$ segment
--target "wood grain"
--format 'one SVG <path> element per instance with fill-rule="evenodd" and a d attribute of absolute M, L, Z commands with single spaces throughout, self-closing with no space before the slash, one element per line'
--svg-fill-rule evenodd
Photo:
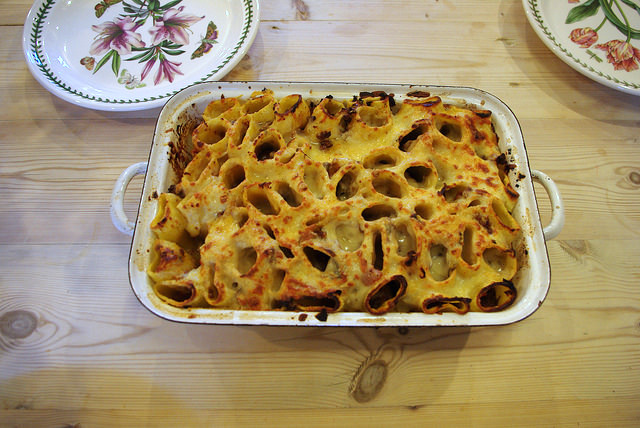
<path fill-rule="evenodd" d="M 48 93 L 29 73 L 22 50 L 23 24 L 32 1 L 10 0 L 0 2 L 0 236 L 0 427 L 183 426 L 423 426 L 432 420 L 443 426 L 608 426 L 639 426 L 640 420 L 640 249 L 640 98 L 607 88 L 573 71 L 544 46 L 527 21 L 520 0 L 461 1 L 443 0 L 342 1 L 290 0 L 262 1 L 260 30 L 248 54 L 223 80 L 273 80 L 434 84 L 478 87 L 499 97 L 513 110 L 521 125 L 531 167 L 548 173 L 559 186 L 566 210 L 566 222 L 560 237 L 547 243 L 552 275 L 550 294 L 531 317 L 509 326 L 468 328 L 308 328 L 187 325 L 165 321 L 145 309 L 130 289 L 127 268 L 131 239 L 114 229 L 109 216 L 109 200 L 116 178 L 128 165 L 148 158 L 158 110 L 118 113 L 93 111 L 69 104 Z M 139 203 L 142 177 L 132 181 L 125 198 L 125 210 L 133 219 Z M 542 187 L 536 186 L 541 217 L 547 223 L 552 210 Z"/>
<path fill-rule="evenodd" d="M 350 329 L 191 326 L 163 321 L 142 310 L 128 286 L 126 272 L 118 266 L 128 253 L 127 245 L 30 245 L 26 251 L 7 245 L 0 252 L 0 260 L 8 277 L 22 277 L 26 283 L 44 283 L 37 294 L 20 293 L 16 287 L 4 289 L 0 312 L 27 311 L 35 315 L 38 326 L 30 336 L 19 340 L 0 335 L 0 349 L 4 352 L 0 401 L 12 409 L 11 397 L 42 391 L 31 405 L 34 409 L 62 408 L 69 411 L 91 405 L 79 396 L 84 390 L 65 390 L 52 394 L 45 392 L 62 382 L 94 385 L 108 404 L 141 409 L 148 405 L 145 398 L 135 400 L 135 386 L 149 388 L 143 379 L 155 379 L 154 386 L 168 393 L 155 396 L 154 406 L 170 406 L 175 399 L 203 409 L 211 399 L 218 408 L 231 409 L 236 402 L 250 400 L 252 408 L 279 409 L 355 405 L 351 384 L 361 368 L 380 360 L 389 372 L 378 394 L 365 401 L 388 406 L 415 406 L 452 405 L 482 397 L 482 402 L 494 403 L 527 401 L 533 389 L 548 399 L 561 400 L 630 397 L 637 395 L 636 377 L 618 375 L 639 369 L 638 354 L 640 291 L 626 279 L 640 276 L 640 268 L 633 262 L 640 253 L 629 253 L 614 242 L 604 241 L 557 241 L 549 246 L 555 274 L 563 280 L 554 280 L 547 300 L 529 320 L 500 328 Z M 194 393 L 198 378 L 207 372 L 220 388 L 202 384 L 202 395 Z M 293 400 L 289 394 L 301 385 L 313 385 L 312 389 Z M 131 383 L 130 395 L 117 395 L 122 383 Z M 617 263 L 610 265 L 602 263 L 602 254 L 609 254 Z M 29 272 L 29 260 L 39 260 L 39 270 Z M 590 285 L 606 283 L 607 296 Z M 279 388 L 266 393 L 273 378 L 278 379 Z M 58 277 L 58 283 L 47 286 L 45 278 Z M 174 351 L 167 351 L 165 339 L 169 339 Z M 563 281 L 579 285 L 567 290 Z M 42 354 L 42 359 L 27 358 L 32 354 Z M 105 270 L 120 274 L 105 277 Z M 252 379 L 248 384 L 237 379 Z"/>
<path fill-rule="evenodd" d="M 7 410 L 7 423 L 34 426 L 52 425 L 69 427 L 84 426 L 131 425 L 136 426 L 173 427 L 177 425 L 202 426 L 252 426 L 265 423 L 264 411 L 251 409 L 233 410 L 195 410 L 173 405 L 170 410 L 162 409 L 155 412 L 122 409 L 112 410 L 86 410 L 72 411 L 34 410 Z M 314 409 L 313 422 L 318 425 L 329 424 L 336 427 L 367 426 L 412 425 L 434 419 L 450 426 L 466 425 L 471 418 L 476 426 L 510 426 L 515 422 L 508 410 L 514 403 L 505 402 L 495 404 L 479 403 L 475 406 L 460 404 L 445 406 L 415 406 L 321 409 Z M 579 400 L 575 399 L 564 401 L 550 400 L 518 403 L 517 408 L 522 417 L 516 419 L 519 427 L 553 426 L 558 427 L 574 427 L 578 424 L 588 427 L 612 426 L 634 426 L 638 419 L 637 413 L 626 413 L 627 409 L 634 405 L 634 399 Z M 272 411 L 266 423 L 286 427 L 297 427 L 309 418 L 310 410 L 287 409 Z"/>

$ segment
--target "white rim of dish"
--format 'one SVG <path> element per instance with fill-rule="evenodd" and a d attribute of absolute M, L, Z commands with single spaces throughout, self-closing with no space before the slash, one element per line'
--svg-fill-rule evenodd
<path fill-rule="evenodd" d="M 260 20 L 260 11 L 258 0 L 242 0 L 242 24 L 239 37 L 229 45 L 233 47 L 220 63 L 213 64 L 212 68 L 197 76 L 188 76 L 170 87 L 158 88 L 158 93 L 145 96 L 136 97 L 134 92 L 128 96 L 116 97 L 96 94 L 81 88 L 75 87 L 62 75 L 52 70 L 43 40 L 48 17 L 56 5 L 63 2 L 59 0 L 37 0 L 33 5 L 28 14 L 23 28 L 23 50 L 28 67 L 35 79 L 50 92 L 60 98 L 73 104 L 97 110 L 112 111 L 129 111 L 150 109 L 160 107 L 165 104 L 170 97 L 187 87 L 200 82 L 219 80 L 225 75 L 245 56 L 256 36 Z M 122 95 L 128 95 L 124 90 Z"/>
<path fill-rule="evenodd" d="M 566 46 L 558 40 L 558 35 L 545 19 L 540 4 L 546 0 L 522 0 L 526 16 L 531 26 L 542 41 L 555 55 L 568 65 L 585 76 L 608 87 L 627 93 L 634 95 L 640 95 L 640 80 L 633 82 L 621 79 L 610 73 L 597 69 L 572 53 Z M 635 72 L 640 75 L 640 70 Z"/>

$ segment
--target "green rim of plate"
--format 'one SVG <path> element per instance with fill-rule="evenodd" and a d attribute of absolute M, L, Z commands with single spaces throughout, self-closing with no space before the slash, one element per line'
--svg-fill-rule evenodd
<path fill-rule="evenodd" d="M 576 57 L 559 43 L 554 35 L 544 22 L 540 9 L 538 0 L 527 0 L 532 13 L 532 15 L 539 27 L 550 42 L 575 63 L 592 73 L 611 82 L 632 89 L 640 89 L 640 84 L 638 84 L 619 79 L 615 77 L 595 69 L 580 59 Z"/>
<path fill-rule="evenodd" d="M 41 37 L 45 20 L 57 0 L 46 0 L 38 10 L 35 16 L 30 34 L 30 41 L 31 55 L 34 60 L 37 67 L 48 80 L 55 85 L 68 93 L 86 100 L 109 104 L 134 104 L 150 102 L 170 97 L 176 94 L 180 89 L 169 92 L 162 95 L 126 100 L 128 99 L 112 99 L 93 96 L 76 90 L 67 85 L 57 76 L 52 72 L 46 61 L 42 46 Z M 244 4 L 244 16 L 245 20 L 240 37 L 234 48 L 228 56 L 214 69 L 210 73 L 186 86 L 196 83 L 206 81 L 217 73 L 233 59 L 245 42 L 254 21 L 254 6 L 252 0 L 242 0 Z"/>

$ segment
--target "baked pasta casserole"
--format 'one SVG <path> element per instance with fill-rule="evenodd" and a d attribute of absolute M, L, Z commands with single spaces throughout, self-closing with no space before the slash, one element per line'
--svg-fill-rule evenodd
<path fill-rule="evenodd" d="M 409 93 L 396 103 L 394 95 L 382 92 L 362 93 L 344 101 L 328 96 L 311 100 L 295 93 L 278 99 L 266 88 L 246 98 L 221 98 L 209 103 L 191 137 L 192 155 L 174 187 L 158 196 L 158 211 L 150 226 L 155 234 L 148 271 L 156 293 L 164 302 L 177 307 L 206 307 L 245 310 L 341 311 L 383 314 L 390 311 L 435 313 L 502 310 L 514 302 L 517 292 L 512 280 L 519 269 L 515 250 L 520 228 L 511 214 L 519 196 L 508 180 L 510 166 L 500 150 L 490 111 L 446 104 L 441 98 L 422 92 Z"/>

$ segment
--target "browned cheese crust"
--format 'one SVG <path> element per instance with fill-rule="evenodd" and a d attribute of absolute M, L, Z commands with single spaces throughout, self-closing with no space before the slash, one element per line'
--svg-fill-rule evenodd
<path fill-rule="evenodd" d="M 193 131 L 193 155 L 173 193 L 160 194 L 157 215 L 150 226 L 156 235 L 148 272 L 158 296 L 172 306 L 262 310 L 350 311 L 377 314 L 418 311 L 430 313 L 503 310 L 515 300 L 517 292 L 512 280 L 518 269 L 514 247 L 520 228 L 511 214 L 519 197 L 508 181 L 509 166 L 501 154 L 489 111 L 447 105 L 438 97 L 422 92 L 409 94 L 397 105 L 393 96 L 382 92 L 362 93 L 346 101 L 329 96 L 312 102 L 295 93 L 277 100 L 269 89 L 253 93 L 248 99 L 224 97 L 209 104 L 198 127 Z"/>

